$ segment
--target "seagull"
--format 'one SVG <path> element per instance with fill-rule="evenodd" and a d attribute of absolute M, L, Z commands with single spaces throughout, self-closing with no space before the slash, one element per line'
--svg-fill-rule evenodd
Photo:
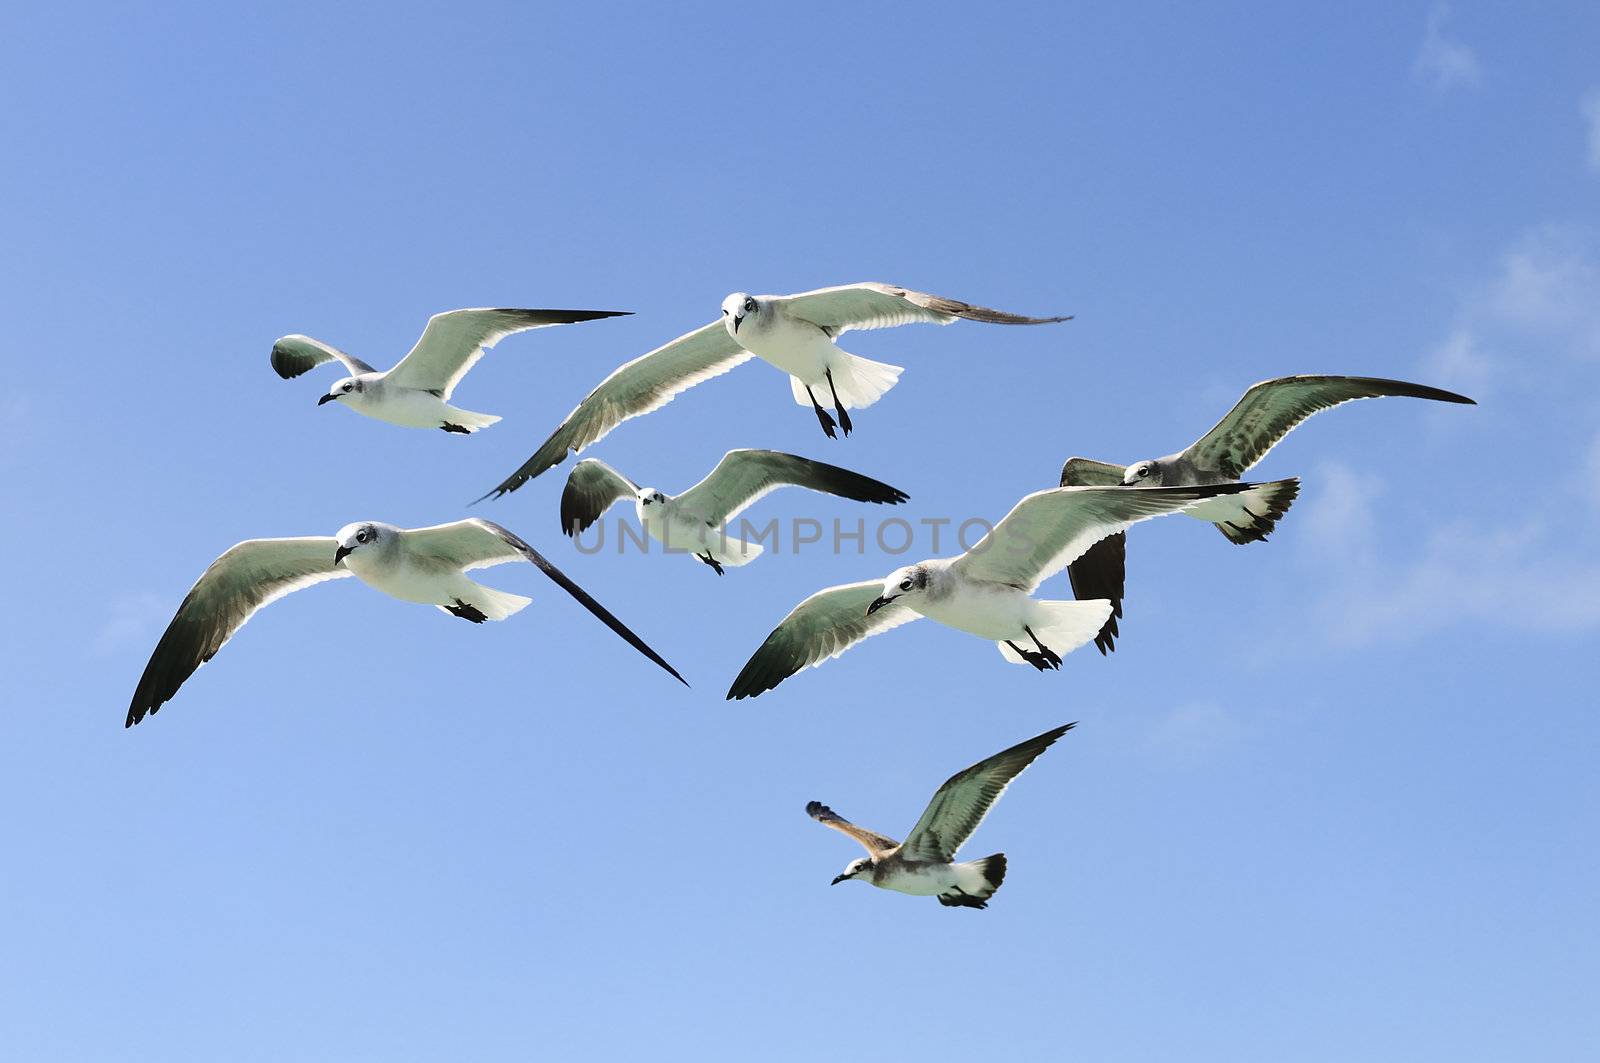
<path fill-rule="evenodd" d="M 792 485 L 861 502 L 899 504 L 910 497 L 890 485 L 833 465 L 771 450 L 740 449 L 729 451 L 703 480 L 676 497 L 638 485 L 597 458 L 580 460 L 570 474 L 561 499 L 561 521 L 564 532 L 571 537 L 588 528 L 616 501 L 632 498 L 639 521 L 649 535 L 669 548 L 690 549 L 693 556 L 722 576 L 725 565 L 740 567 L 763 553 L 763 546 L 728 536 L 726 524 L 771 491 Z"/>
<path fill-rule="evenodd" d="M 466 571 L 521 560 L 529 561 L 621 637 L 685 685 L 682 676 L 611 613 L 519 536 L 488 520 L 470 519 L 412 530 L 372 521 L 348 524 L 332 537 L 253 539 L 236 544 L 214 561 L 189 591 L 155 649 L 139 681 L 124 724 L 129 728 L 160 708 L 202 664 L 210 660 L 260 608 L 292 592 L 317 583 L 353 575 L 375 589 L 400 600 L 428 604 L 473 623 L 505 619 L 527 606 L 532 599 L 486 587 L 464 576 Z"/>
<path fill-rule="evenodd" d="M 1130 491 L 1117 487 L 1066 487 L 1028 494 L 968 552 L 958 557 L 928 560 L 898 569 L 885 578 L 826 588 L 801 602 L 764 641 L 734 681 L 726 697 L 731 700 L 757 696 L 808 666 L 815 667 L 867 638 L 923 616 L 994 642 L 1008 662 L 1030 664 L 1040 671 L 1059 668 L 1062 656 L 1093 638 L 1111 612 L 1110 601 L 1044 601 L 1031 597 L 1038 586 L 1098 541 L 1139 521 L 1181 511 L 1215 496 L 1251 490 L 1254 483 Z"/>
<path fill-rule="evenodd" d="M 852 329 L 876 329 L 916 322 L 950 324 L 959 318 L 996 324 L 1029 325 L 1067 321 L 1070 317 L 1025 317 L 882 283 L 865 282 L 788 295 L 729 294 L 722 302 L 720 318 L 619 367 L 579 404 L 534 455 L 485 497 L 504 495 L 605 436 L 622 421 L 654 411 L 685 390 L 757 356 L 790 375 L 794 401 L 814 409 L 825 435 L 836 439 L 835 424 L 848 436 L 853 426 L 847 410 L 868 407 L 894 385 L 903 369 L 846 353 L 834 341 Z M 823 394 L 837 415 L 837 422 L 817 399 Z"/>
<path fill-rule="evenodd" d="M 1080 457 L 1068 458 L 1061 473 L 1062 486 L 1119 485 L 1142 488 L 1234 483 L 1292 430 L 1315 413 L 1357 399 L 1398 396 L 1462 404 L 1476 404 L 1471 398 L 1433 387 L 1389 379 L 1325 375 L 1297 375 L 1264 381 L 1251 386 L 1235 406 L 1208 432 L 1184 451 L 1125 467 Z M 1298 495 L 1298 477 L 1263 484 L 1255 490 L 1186 510 L 1188 516 L 1210 522 L 1236 546 L 1265 540 Z M 1099 542 L 1069 567 L 1069 576 L 1076 599 L 1111 599 L 1114 611 L 1094 640 L 1102 655 L 1114 650 L 1122 610 L 1125 570 L 1125 535 L 1120 533 Z"/>
<path fill-rule="evenodd" d="M 1014 778 L 1029 766 L 1042 752 L 1077 724 L 1068 723 L 1011 747 L 950 777 L 938 790 L 903 843 L 857 826 L 815 800 L 806 805 L 807 814 L 826 826 L 852 837 L 867 849 L 869 856 L 852 861 L 830 884 L 859 879 L 878 887 L 916 896 L 935 896 L 942 906 L 983 909 L 1004 880 L 1008 864 L 1002 852 L 978 860 L 954 864 L 954 855 L 975 831 Z"/>
<path fill-rule="evenodd" d="M 499 421 L 501 417 L 459 409 L 447 403 L 454 389 L 485 352 L 508 335 L 537 328 L 629 314 L 615 311 L 474 308 L 449 311 L 433 315 L 411 351 L 389 371 L 379 372 L 367 363 L 321 341 L 299 334 L 282 337 L 272 346 L 271 365 L 281 378 L 292 379 L 327 361 L 338 360 L 349 373 L 318 399 L 318 405 L 336 401 L 366 416 L 404 427 L 438 429 L 451 433 L 468 434 Z"/>

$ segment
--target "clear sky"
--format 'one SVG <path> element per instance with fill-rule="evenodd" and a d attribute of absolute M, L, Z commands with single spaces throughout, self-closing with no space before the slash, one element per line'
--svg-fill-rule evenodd
<path fill-rule="evenodd" d="M 1600 1040 L 1597 655 L 1600 595 L 1600 19 L 1591 5 L 1067 5 L 589 5 L 565 7 L 12 6 L 0 36 L 0 289 L 5 305 L 0 460 L 7 486 L 8 607 L 0 617 L 7 733 L 0 743 L 0 1055 L 37 1060 L 836 1059 L 925 1050 L 962 1058 L 1129 1060 L 1577 1060 Z M 1134 532 L 1124 640 L 1112 658 L 1081 650 L 1055 675 L 1004 664 L 990 645 L 925 622 L 881 638 L 752 702 L 721 700 L 734 673 L 789 606 L 820 586 L 882 575 L 909 558 L 788 547 L 722 579 L 685 558 L 580 553 L 557 532 L 565 465 L 479 512 L 524 533 L 658 647 L 694 684 L 678 688 L 524 565 L 481 575 L 539 600 L 509 623 L 476 627 L 343 581 L 296 594 L 262 613 L 153 720 L 124 732 L 126 703 L 153 644 L 194 577 L 238 539 L 331 532 L 352 519 L 445 522 L 514 468 L 611 367 L 708 320 L 728 291 L 785 292 L 867 278 L 1075 322 L 1050 328 L 914 327 L 848 336 L 847 349 L 908 367 L 900 385 L 832 443 L 769 367 L 748 365 L 617 431 L 590 452 L 667 491 L 690 485 L 730 447 L 772 447 L 838 462 L 906 489 L 908 519 L 998 517 L 1075 453 L 1125 462 L 1187 445 L 1254 380 L 1301 371 L 1399 376 L 1469 392 L 1478 408 L 1383 399 L 1317 416 L 1271 455 L 1260 474 L 1304 477 L 1303 495 L 1270 543 L 1237 549 L 1192 520 L 1155 522 Z M 332 371 L 283 383 L 266 364 L 274 337 L 302 331 L 388 366 L 436 310 L 481 305 L 625 308 L 637 316 L 512 337 L 474 369 L 457 398 L 506 420 L 472 438 L 400 429 L 313 404 Z M 1011 875 L 987 912 L 828 882 L 858 851 L 802 813 L 813 797 L 884 833 L 903 833 L 950 772 L 1067 719 L 1082 722 L 1016 784 L 963 855 L 1007 851 Z M 793 492 L 763 502 L 758 518 L 882 516 Z"/>

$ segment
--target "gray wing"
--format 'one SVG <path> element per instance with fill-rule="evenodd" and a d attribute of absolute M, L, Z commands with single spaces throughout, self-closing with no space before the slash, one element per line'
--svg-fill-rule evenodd
<path fill-rule="evenodd" d="M 942 785 L 904 841 L 899 856 L 906 861 L 947 863 L 977 828 L 1014 778 L 1030 765 L 1041 753 L 1076 724 L 1068 723 L 1016 745 L 954 775 Z"/>
<path fill-rule="evenodd" d="M 449 311 L 433 315 L 411 351 L 387 373 L 385 379 L 399 386 L 420 391 L 431 391 L 447 401 L 461 379 L 486 352 L 507 336 L 532 329 L 626 315 L 630 312 L 582 310 L 499 308 L 472 308 Z"/>
<path fill-rule="evenodd" d="M 819 822 L 854 839 L 865 848 L 872 857 L 879 858 L 896 849 L 900 843 L 893 839 L 858 826 L 840 816 L 827 806 L 817 801 L 810 801 L 805 808 L 807 814 Z"/>
<path fill-rule="evenodd" d="M 1287 434 L 1314 413 L 1357 399 L 1396 396 L 1475 405 L 1473 399 L 1441 389 L 1395 380 L 1349 376 L 1301 375 L 1274 379 L 1254 384 L 1224 418 L 1182 454 L 1200 467 L 1236 479 L 1265 456 Z"/>
<path fill-rule="evenodd" d="M 762 497 L 783 486 L 792 485 L 861 502 L 896 504 L 906 501 L 909 496 L 894 487 L 850 470 L 790 454 L 767 450 L 741 449 L 728 452 L 703 480 L 677 497 L 682 510 L 691 516 L 719 525 L 732 519 Z"/>
<path fill-rule="evenodd" d="M 522 538 L 500 525 L 480 518 L 470 519 L 402 532 L 407 549 L 468 570 L 518 560 L 530 562 L 621 638 L 686 686 L 687 682 L 678 672 L 627 626 Z"/>
<path fill-rule="evenodd" d="M 1112 602 L 1112 612 L 1095 639 L 1096 648 L 1104 655 L 1115 650 L 1115 640 L 1119 635 L 1118 620 L 1123 616 L 1122 603 L 1125 586 L 1126 532 L 1118 532 L 1095 543 L 1067 568 L 1075 599 L 1083 601 L 1105 599 Z M 1121 484 L 1126 471 L 1124 466 L 1074 456 L 1064 463 L 1061 476 L 1061 486 L 1115 486 Z"/>
<path fill-rule="evenodd" d="M 808 666 L 813 667 L 840 655 L 864 639 L 918 618 L 918 612 L 892 602 L 868 616 L 866 609 L 881 591 L 882 581 L 869 581 L 823 589 L 800 603 L 771 633 L 734 680 L 726 696 L 729 701 L 760 695 Z"/>
<path fill-rule="evenodd" d="M 618 368 L 588 395 L 525 463 L 483 498 L 502 496 L 564 460 L 569 453 L 577 453 L 603 437 L 623 421 L 657 410 L 683 391 L 703 381 L 727 372 L 753 356 L 735 343 L 719 320 L 685 335 Z"/>
<path fill-rule="evenodd" d="M 877 282 L 862 282 L 783 296 L 766 297 L 782 306 L 787 313 L 820 326 L 835 336 L 851 330 L 886 328 L 914 322 L 946 324 L 962 319 L 998 324 L 1029 325 L 1067 321 L 1071 316 L 1027 317 Z"/>
<path fill-rule="evenodd" d="M 600 460 L 591 458 L 578 462 L 570 473 L 560 501 L 560 520 L 563 534 L 574 536 L 590 527 L 611 505 L 620 500 L 634 497 L 639 486 Z"/>
<path fill-rule="evenodd" d="M 294 334 L 277 339 L 271 351 L 271 366 L 281 378 L 292 379 L 325 362 L 337 360 L 344 366 L 349 375 L 375 372 L 372 366 L 328 344 L 304 335 Z"/>
<path fill-rule="evenodd" d="M 1226 484 L 1209 486 L 1146 488 L 1110 487 L 1061 487 L 1029 494 L 978 543 L 955 563 L 968 577 L 1032 590 L 1085 552 L 1093 544 L 1140 521 L 1177 512 L 1202 499 L 1249 490 L 1254 484 Z"/>
<path fill-rule="evenodd" d="M 338 543 L 332 536 L 246 540 L 229 549 L 212 563 L 188 592 L 156 647 L 136 687 L 124 725 L 131 727 L 159 709 L 201 665 L 210 660 L 259 609 L 291 592 L 319 582 L 350 576 L 348 569 L 333 567 Z"/>

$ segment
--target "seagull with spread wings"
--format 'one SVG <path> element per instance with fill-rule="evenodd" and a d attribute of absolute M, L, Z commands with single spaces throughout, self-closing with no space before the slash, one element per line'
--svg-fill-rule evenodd
<path fill-rule="evenodd" d="M 836 424 L 848 436 L 853 426 L 847 410 L 869 407 L 894 385 L 903 369 L 846 353 L 835 344 L 838 337 L 849 330 L 879 329 L 920 321 L 946 325 L 960 319 L 998 324 L 1029 325 L 1067 321 L 1069 317 L 1026 317 L 881 283 L 865 282 L 788 295 L 729 294 L 722 304 L 720 318 L 621 366 L 592 391 L 526 462 L 485 497 L 504 495 L 602 438 L 623 421 L 659 409 L 684 390 L 730 370 L 755 355 L 789 375 L 795 402 L 813 408 L 825 434 L 834 439 Z M 822 395 L 837 414 L 837 422 L 818 400 Z"/>
<path fill-rule="evenodd" d="M 297 334 L 278 339 L 272 348 L 271 365 L 281 378 L 291 379 L 329 361 L 338 361 L 350 375 L 335 382 L 316 404 L 338 402 L 363 415 L 403 427 L 439 429 L 464 435 L 500 421 L 498 416 L 463 410 L 448 404 L 454 389 L 485 352 L 507 336 L 532 329 L 625 315 L 629 312 L 581 310 L 475 308 L 435 313 L 409 353 L 391 369 L 380 372 L 365 362 L 319 340 Z"/>
<path fill-rule="evenodd" d="M 1235 483 L 1300 423 L 1319 411 L 1359 399 L 1396 396 L 1475 405 L 1471 398 L 1430 386 L 1378 378 L 1302 374 L 1256 383 L 1211 430 L 1184 451 L 1125 467 L 1079 457 L 1068 458 L 1061 473 L 1062 486 L 1118 485 L 1142 488 Z M 1265 483 L 1251 491 L 1214 500 L 1186 511 L 1186 515 L 1212 523 L 1229 541 L 1239 545 L 1265 540 L 1298 495 L 1298 477 Z M 1125 535 L 1119 534 L 1100 541 L 1068 568 L 1075 597 L 1081 600 L 1110 599 L 1114 611 L 1094 640 L 1102 655 L 1115 648 L 1125 580 Z"/>
<path fill-rule="evenodd" d="M 1092 639 L 1112 611 L 1110 601 L 1044 601 L 1031 597 L 1038 586 L 1098 541 L 1137 522 L 1186 510 L 1215 496 L 1252 490 L 1253 483 L 1131 491 L 1118 487 L 1063 487 L 1028 494 L 967 553 L 954 558 L 932 559 L 898 569 L 886 578 L 826 588 L 798 604 L 766 639 L 731 684 L 728 700 L 757 696 L 805 668 L 818 666 L 869 637 L 924 616 L 995 643 L 1006 661 L 1029 664 L 1041 671 L 1059 668 L 1062 656 Z"/>
<path fill-rule="evenodd" d="M 567 535 L 574 536 L 591 526 L 614 503 L 631 498 L 638 518 L 646 533 L 670 549 L 685 550 L 722 576 L 725 566 L 742 566 L 764 552 L 762 545 L 729 536 L 726 525 L 765 495 L 784 486 L 796 486 L 861 502 L 899 504 L 910 496 L 890 485 L 837 466 L 771 450 L 741 449 L 728 452 L 706 478 L 675 497 L 650 487 L 641 487 L 600 460 L 591 458 L 578 462 L 569 477 L 560 502 L 561 525 Z"/>
<path fill-rule="evenodd" d="M 860 879 L 877 887 L 917 896 L 936 896 L 942 906 L 983 908 L 1002 884 L 1008 866 L 1003 852 L 979 860 L 954 863 L 955 854 L 976 830 L 1014 778 L 1076 723 L 1068 723 L 1000 752 L 952 776 L 940 787 L 903 843 L 855 825 L 816 800 L 808 803 L 805 810 L 815 820 L 858 841 L 870 855 L 851 862 L 831 884 Z"/>
<path fill-rule="evenodd" d="M 379 522 L 351 523 L 332 536 L 244 540 L 212 563 L 188 593 L 156 647 L 136 688 L 124 725 L 132 726 L 160 708 L 200 666 L 210 660 L 260 608 L 294 591 L 322 582 L 353 575 L 376 590 L 403 601 L 434 605 L 445 612 L 474 623 L 505 619 L 531 603 L 529 598 L 489 588 L 466 577 L 465 572 L 515 561 L 529 561 L 619 636 L 682 683 L 687 681 L 648 645 L 529 544 L 505 528 L 480 518 L 407 530 Z"/>

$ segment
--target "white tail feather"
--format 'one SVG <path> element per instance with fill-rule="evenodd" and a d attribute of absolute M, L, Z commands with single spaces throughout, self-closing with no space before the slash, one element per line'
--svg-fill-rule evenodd
<path fill-rule="evenodd" d="M 1045 647 L 1062 657 L 1093 639 L 1112 612 L 1112 603 L 1104 598 L 1085 601 L 1034 601 L 1034 621 L 1029 625 L 1034 634 Z M 995 643 L 1001 655 L 1011 663 L 1026 663 L 1005 641 Z M 1035 651 L 1031 638 L 1024 637 L 1014 641 L 1022 650 Z"/>
<path fill-rule="evenodd" d="M 833 379 L 833 389 L 830 393 L 826 378 L 809 383 L 812 393 L 824 408 L 829 408 L 834 392 L 845 409 L 860 409 L 872 405 L 896 384 L 904 368 L 871 360 L 839 351 L 834 355 L 829 369 Z M 810 408 L 813 399 L 807 392 L 808 383 L 793 375 L 790 382 L 795 403 Z"/>
<path fill-rule="evenodd" d="M 531 598 L 497 590 L 462 578 L 456 587 L 454 597 L 482 614 L 488 620 L 498 621 L 506 619 L 531 604 Z M 445 605 L 439 605 L 441 611 L 452 612 Z"/>

